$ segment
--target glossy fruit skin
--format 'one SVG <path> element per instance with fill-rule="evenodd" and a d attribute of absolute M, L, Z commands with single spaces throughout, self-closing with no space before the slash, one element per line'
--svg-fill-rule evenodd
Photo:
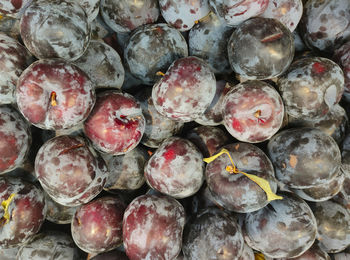
<path fill-rule="evenodd" d="M 84 121 L 90 113 L 95 103 L 96 97 L 93 83 L 83 71 L 73 64 L 59 59 L 53 59 L 51 60 L 39 60 L 35 62 L 22 73 L 17 83 L 16 94 L 17 105 L 24 117 L 32 124 L 40 128 L 48 130 L 55 130 L 71 128 Z M 54 98 L 55 104 L 52 103 Z"/>
<path fill-rule="evenodd" d="M 129 94 L 114 90 L 112 91 L 105 91 L 99 94 L 95 105 L 90 115 L 84 123 L 84 130 L 85 134 L 91 141 L 94 147 L 101 152 L 113 155 L 122 155 L 135 148 L 140 142 L 145 129 L 145 119 L 142 114 L 142 110 L 139 103 Z"/>
<path fill-rule="evenodd" d="M 35 161 L 35 172 L 38 179 L 42 186 L 52 199 L 61 204 L 67 206 L 77 206 L 89 202 L 101 192 L 106 181 L 108 173 L 107 168 L 103 159 L 97 155 L 88 142 L 83 137 L 62 135 L 51 139 L 44 144 L 37 153 Z"/>
<path fill-rule="evenodd" d="M 98 253 L 106 252 L 116 248 L 122 244 L 122 224 L 124 211 L 126 207 L 124 203 L 120 199 L 112 197 L 101 197 L 79 207 L 72 218 L 71 230 L 74 242 L 85 252 L 97 254 Z"/>
<path fill-rule="evenodd" d="M 316 203 L 315 207 L 314 212 L 317 222 L 318 230 L 318 234 L 317 238 L 324 249 L 329 253 L 337 253 L 342 251 L 349 246 L 350 242 L 350 214 L 348 209 L 341 205 L 335 202 L 329 201 L 325 201 Z"/>
<path fill-rule="evenodd" d="M 180 0 L 159 0 L 160 10 L 162 15 L 169 25 L 181 31 L 187 31 L 191 29 L 195 24 L 195 22 L 206 16 L 210 12 L 209 5 L 207 0 L 196 0 L 192 1 Z"/>
<path fill-rule="evenodd" d="M 84 10 L 76 1 L 62 0 L 55 0 L 48 2 L 45 0 L 34 0 L 25 10 L 21 18 L 20 25 L 20 31 L 24 44 L 33 55 L 40 59 L 51 58 L 62 58 L 66 60 L 74 60 L 80 57 L 86 49 L 90 40 L 90 27 L 87 16 Z"/>
<path fill-rule="evenodd" d="M 124 68 L 120 57 L 118 53 L 110 46 L 100 41 L 92 40 L 89 45 L 89 46 L 82 56 L 77 60 L 74 63 L 84 71 L 90 78 L 94 83 L 96 87 L 105 88 L 119 88 L 123 85 L 125 74 Z"/>
<path fill-rule="evenodd" d="M 9 199 L 11 194 L 15 194 L 9 205 L 9 214 L 10 218 L 8 223 L 4 222 L 2 225 L 2 229 L 0 235 L 0 248 L 7 248 L 19 246 L 26 242 L 34 235 L 38 233 L 45 219 L 46 213 L 46 208 L 44 196 L 41 190 L 29 182 L 24 181 L 19 178 L 12 178 L 0 177 L 0 201 L 2 202 Z M 5 214 L 3 207 L 1 209 L 1 218 L 3 222 L 4 212 Z"/>
<path fill-rule="evenodd" d="M 155 74 L 160 71 L 164 73 L 175 60 L 188 56 L 188 47 L 186 41 L 180 32 L 166 24 L 161 23 L 159 24 L 143 26 L 137 29 L 132 33 L 124 50 L 124 58 L 128 68 L 129 68 L 132 75 L 141 80 L 145 84 L 152 85 L 160 78 Z"/>
<path fill-rule="evenodd" d="M 294 53 L 294 40 L 290 30 L 277 20 L 268 18 L 256 17 L 242 23 L 232 34 L 228 43 L 228 55 L 231 66 L 235 72 L 244 78 L 253 80 L 255 79 L 262 80 L 277 77 L 287 70 L 293 59 Z"/>
<path fill-rule="evenodd" d="M 283 200 L 274 200 L 266 207 L 254 212 L 248 213 L 244 220 L 243 232 L 245 235 L 245 240 L 252 248 L 261 252 L 265 255 L 272 258 L 296 257 L 304 253 L 307 249 L 311 247 L 315 240 L 317 232 L 317 225 L 315 217 L 310 207 L 301 199 L 291 194 L 283 194 Z"/>
<path fill-rule="evenodd" d="M 231 164 L 228 155 L 222 155 L 207 165 L 205 170 L 206 182 L 216 203 L 222 207 L 228 210 L 241 213 L 245 213 L 258 210 L 266 206 L 269 202 L 265 193 L 259 186 L 241 173 L 235 174 L 231 174 L 226 170 L 226 166 Z M 235 165 L 239 170 L 247 173 L 256 175 L 268 181 L 273 192 L 276 192 L 277 188 L 277 183 L 274 175 L 274 171 L 272 163 L 262 150 L 252 144 L 244 143 L 233 143 L 222 147 L 228 150 L 232 158 Z"/>
<path fill-rule="evenodd" d="M 126 209 L 123 220 L 123 238 L 125 250 L 130 260 L 144 260 L 148 259 L 157 260 L 170 260 L 175 258 L 181 251 L 182 237 L 183 230 L 185 223 L 185 212 L 183 206 L 177 201 L 171 197 L 154 195 L 142 195 L 133 200 Z"/>
<path fill-rule="evenodd" d="M 338 172 L 341 161 L 340 149 L 334 139 L 322 132 L 321 130 L 313 128 L 293 128 L 282 131 L 271 138 L 268 144 L 268 154 L 275 168 L 276 178 L 288 187 L 295 188 L 310 188 L 316 185 L 325 184 L 329 182 Z"/>
<path fill-rule="evenodd" d="M 142 25 L 154 23 L 158 19 L 159 13 L 158 2 L 155 0 L 146 0 L 141 2 L 125 0 L 101 0 L 101 13 L 103 18 L 107 25 L 115 31 L 121 33 L 129 32 L 133 30 Z"/>
<path fill-rule="evenodd" d="M 331 53 L 344 42 L 350 39 L 350 28 L 348 25 L 348 21 L 350 18 L 350 5 L 349 1 L 345 0 L 334 1 L 330 0 L 323 1 L 319 0 L 311 0 L 306 3 L 304 7 L 304 13 L 301 22 L 302 36 L 305 42 L 310 48 L 325 52 Z"/>
<path fill-rule="evenodd" d="M 212 209 L 210 208 L 198 215 L 186 225 L 184 232 L 183 252 L 186 259 L 201 260 L 217 259 L 228 260 L 239 260 L 243 252 L 244 241 L 239 227 L 236 223 L 236 219 L 228 213 L 217 209 Z"/>
<path fill-rule="evenodd" d="M 173 120 L 187 122 L 194 120 L 204 113 L 205 111 L 210 105 L 215 95 L 216 89 L 216 83 L 215 76 L 206 62 L 194 56 L 190 56 L 176 60 L 168 69 L 165 75 L 153 86 L 152 93 L 152 97 L 155 107 L 159 113 Z"/>
<path fill-rule="evenodd" d="M 177 137 L 170 137 L 164 141 L 152 156 L 145 166 L 144 172 L 147 183 L 154 189 L 160 192 L 176 198 L 183 198 L 188 197 L 196 193 L 201 186 L 204 180 L 204 166 L 202 154 L 199 151 L 190 141 Z"/>
<path fill-rule="evenodd" d="M 52 258 L 56 260 L 73 260 L 80 256 L 79 255 L 78 249 L 70 236 L 64 233 L 57 232 L 53 231 L 49 231 L 38 234 L 34 237 L 30 242 L 22 246 L 19 251 L 16 259 L 21 260 L 43 260 Z"/>
<path fill-rule="evenodd" d="M 344 91 L 344 75 L 340 67 L 335 63 L 327 58 L 317 57 L 297 59 L 288 69 L 286 73 L 278 79 L 278 86 L 288 114 L 296 118 L 303 118 L 315 119 L 323 117 L 332 108 L 339 102 Z"/>
<path fill-rule="evenodd" d="M 1 105 L 0 108 L 0 175 L 10 171 L 23 164 L 29 152 L 32 140 L 30 128 L 26 121 L 23 118 L 15 109 L 9 106 L 5 105 Z"/>
<path fill-rule="evenodd" d="M 252 17 L 257 16 L 265 11 L 268 5 L 269 1 L 267 0 L 242 0 L 244 1 L 238 0 L 209 0 L 209 3 L 213 11 L 230 26 L 236 26 Z"/>
<path fill-rule="evenodd" d="M 8 36 L 4 33 L 0 33 L 0 58 L 2 62 L 0 66 L 0 104 L 8 104 L 15 103 L 16 99 L 14 94 L 18 78 L 21 74 L 31 62 L 31 56 L 24 46 L 14 39 Z"/>
<path fill-rule="evenodd" d="M 223 123 L 228 132 L 237 139 L 243 142 L 255 143 L 265 141 L 271 138 L 282 126 L 284 113 L 284 107 L 281 96 L 279 94 L 271 85 L 261 81 L 246 81 L 231 88 L 229 92 L 225 95 L 222 106 Z"/>

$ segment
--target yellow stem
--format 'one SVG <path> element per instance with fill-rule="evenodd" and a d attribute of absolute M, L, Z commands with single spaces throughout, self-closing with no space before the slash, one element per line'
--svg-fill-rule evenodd
<path fill-rule="evenodd" d="M 8 199 L 1 202 L 1 205 L 4 209 L 4 213 L 3 218 L 6 219 L 5 223 L 3 224 L 7 224 L 9 222 L 10 218 L 9 208 L 10 204 L 13 200 L 16 194 L 14 193 L 10 195 Z"/>
<path fill-rule="evenodd" d="M 163 72 L 159 71 L 155 74 L 158 76 L 164 76 L 165 74 Z"/>
<path fill-rule="evenodd" d="M 283 199 L 283 197 L 279 196 L 272 192 L 270 185 L 268 181 L 255 175 L 246 173 L 241 171 L 237 169 L 229 152 L 227 149 L 222 149 L 219 153 L 215 155 L 208 158 L 203 159 L 206 163 L 210 163 L 216 159 L 223 154 L 227 154 L 229 158 L 232 165 L 233 166 L 227 166 L 226 169 L 229 173 L 234 174 L 240 173 L 244 175 L 251 180 L 256 183 L 259 187 L 263 189 L 267 196 L 268 201 Z"/>
<path fill-rule="evenodd" d="M 261 253 L 255 253 L 254 256 L 255 256 L 255 260 L 265 260 L 265 258 L 263 254 Z"/>

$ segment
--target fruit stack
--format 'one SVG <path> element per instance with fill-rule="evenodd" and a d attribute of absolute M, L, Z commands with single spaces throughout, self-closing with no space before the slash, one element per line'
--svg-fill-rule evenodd
<path fill-rule="evenodd" d="M 350 138 L 348 117 L 350 97 L 350 0 L 51 0 L 0 0 L 0 260 L 86 259 L 95 260 L 169 260 L 340 259 L 350 259 Z"/>

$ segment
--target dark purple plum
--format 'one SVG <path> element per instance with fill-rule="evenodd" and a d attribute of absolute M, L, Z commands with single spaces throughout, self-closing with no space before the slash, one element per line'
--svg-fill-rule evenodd
<path fill-rule="evenodd" d="M 180 132 L 184 124 L 183 122 L 179 121 L 175 121 L 168 118 L 162 115 L 157 111 L 155 107 L 151 96 L 152 92 L 152 88 L 145 88 L 134 96 L 140 103 L 144 117 L 145 117 L 146 121 L 145 131 L 141 140 L 142 144 L 148 147 L 155 148 L 159 147 L 164 140 Z"/>
<path fill-rule="evenodd" d="M 196 145 L 198 149 L 202 152 L 203 157 L 209 157 L 213 155 L 217 150 L 228 142 L 230 138 L 228 134 L 223 130 L 217 127 L 211 126 L 200 126 L 188 131 L 186 135 L 186 138 Z"/>
<path fill-rule="evenodd" d="M 179 31 L 167 25 L 168 24 L 162 24 L 148 25 L 144 26 L 137 29 L 132 33 L 128 42 L 124 50 L 124 56 L 125 62 L 132 75 L 141 80 L 145 84 L 152 85 L 158 80 L 157 72 L 161 71 L 165 72 L 168 68 L 175 60 L 188 56 L 188 47 L 186 41 Z"/>
<path fill-rule="evenodd" d="M 152 259 L 153 260 L 172 260 L 181 252 L 182 237 L 185 221 L 185 212 L 183 206 L 176 200 L 170 197 L 153 195 L 142 195 L 133 200 L 126 209 L 123 220 L 123 238 L 125 250 L 130 260 Z"/>
<path fill-rule="evenodd" d="M 265 11 L 268 5 L 269 0 L 209 0 L 209 3 L 214 12 L 230 26 L 236 26 L 252 17 L 257 16 Z"/>
<path fill-rule="evenodd" d="M 228 55 L 231 66 L 235 72 L 239 74 L 243 78 L 260 80 L 273 78 L 278 76 L 287 70 L 293 59 L 294 53 L 294 39 L 289 29 L 276 19 L 256 17 L 242 23 L 233 33 L 228 43 Z"/>
<path fill-rule="evenodd" d="M 305 42 L 308 46 L 317 50 L 325 52 L 332 52 L 344 42 L 350 39 L 350 28 L 349 24 L 350 14 L 350 2 L 347 0 L 339 0 L 335 1 L 329 0 L 310 0 L 305 4 L 303 16 L 301 21 L 302 35 Z"/>
<path fill-rule="evenodd" d="M 83 137 L 62 135 L 49 140 L 41 147 L 36 156 L 35 163 L 35 172 L 38 179 L 45 191 L 49 194 L 52 199 L 61 204 L 67 206 L 77 206 L 88 202 L 98 195 L 102 190 L 108 174 L 107 168 L 103 159 L 93 150 L 88 142 Z"/>
<path fill-rule="evenodd" d="M 210 13 L 209 16 L 202 20 L 191 29 L 189 33 L 189 55 L 198 57 L 208 62 L 213 72 L 217 74 L 223 74 L 229 73 L 233 72 L 228 59 L 227 48 L 227 44 L 230 37 L 233 31 L 233 29 L 219 19 L 214 13 Z"/>
<path fill-rule="evenodd" d="M 252 248 L 261 252 L 265 255 L 272 258 L 279 258 L 288 257 L 293 258 L 301 255 L 312 246 L 315 240 L 317 232 L 317 223 L 312 211 L 308 205 L 301 199 L 290 194 L 284 194 L 283 200 L 277 200 L 273 201 L 267 206 L 257 211 L 246 214 L 244 222 L 243 232 L 245 236 L 245 240 Z"/>
<path fill-rule="evenodd" d="M 111 251 L 99 254 L 88 259 L 91 260 L 129 260 L 129 259 L 125 253 L 120 251 L 116 249 Z"/>
<path fill-rule="evenodd" d="M 287 187 L 299 189 L 316 187 L 316 185 L 327 184 L 334 176 L 338 174 L 341 163 L 341 157 L 339 147 L 333 138 L 324 133 L 320 130 L 315 128 L 296 128 L 282 131 L 271 138 L 268 144 L 268 154 L 274 166 L 277 179 Z"/>
<path fill-rule="evenodd" d="M 113 48 L 105 43 L 98 41 L 94 40 L 90 42 L 89 46 L 82 56 L 77 60 L 74 63 L 79 67 L 87 74 L 97 87 L 108 88 L 118 88 L 120 89 L 123 83 L 125 74 L 123 65 L 119 55 Z"/>
<path fill-rule="evenodd" d="M 231 164 L 230 158 L 225 153 L 211 163 L 207 164 L 205 172 L 207 184 L 215 201 L 221 206 L 228 210 L 243 213 L 255 211 L 266 206 L 269 202 L 264 190 L 247 177 L 240 173 L 233 174 L 227 171 L 226 167 Z M 276 192 L 277 188 L 277 182 L 274 176 L 274 171 L 273 166 L 269 159 L 264 153 L 264 152 L 254 145 L 245 143 L 235 143 L 224 146 L 223 148 L 227 149 L 237 169 L 246 173 L 255 175 L 268 181 L 270 185 L 272 192 Z"/>
<path fill-rule="evenodd" d="M 0 216 L 1 216 L 0 221 L 1 230 L 0 235 L 0 248 L 18 247 L 29 240 L 39 231 L 45 219 L 46 213 L 46 208 L 44 196 L 42 191 L 31 183 L 24 181 L 19 178 L 10 178 L 0 177 L 0 199 L 1 203 Z"/>
<path fill-rule="evenodd" d="M 341 46 L 337 49 L 335 50 L 333 58 L 338 65 L 342 68 L 344 75 L 345 83 L 344 92 L 343 96 L 348 103 L 350 100 L 350 41 L 348 41 Z"/>
<path fill-rule="evenodd" d="M 108 191 L 117 189 L 120 190 L 135 190 L 140 188 L 145 182 L 144 171 L 144 167 L 149 157 L 146 151 L 141 147 L 137 147 L 124 155 L 105 157 L 107 165 L 109 172 L 106 183 L 103 188 Z"/>
<path fill-rule="evenodd" d="M 105 91 L 99 94 L 95 105 L 90 115 L 84 123 L 84 130 L 85 134 L 91 141 L 96 149 L 104 153 L 108 153 L 114 155 L 122 155 L 134 149 L 139 143 L 145 130 L 145 120 L 140 105 L 132 95 L 115 90 Z"/>
<path fill-rule="evenodd" d="M 34 125 L 40 128 L 54 130 L 71 128 L 82 122 L 87 118 L 93 107 L 96 99 L 94 84 L 84 72 L 75 65 L 66 61 L 57 59 L 50 60 L 40 60 L 35 62 L 22 73 L 17 83 L 16 93 L 15 91 L 18 108 L 27 120 Z"/>
<path fill-rule="evenodd" d="M 160 147 L 155 152 L 147 163 L 144 172 L 147 183 L 154 189 L 160 192 L 176 198 L 183 198 L 188 197 L 196 193 L 200 188 L 204 180 L 204 166 L 203 157 L 199 150 L 188 140 L 177 137 L 170 137 L 164 141 Z"/>
<path fill-rule="evenodd" d="M 90 40 L 90 27 L 87 16 L 84 10 L 77 1 L 61 0 L 54 0 L 50 1 L 42 0 L 36 0 L 31 2 L 29 6 L 25 10 L 21 17 L 20 26 L 20 31 L 24 44 L 33 55 L 40 59 L 49 58 L 62 58 L 66 60 L 73 60 L 78 58 L 85 52 Z"/>
<path fill-rule="evenodd" d="M 209 209 L 198 215 L 185 226 L 183 244 L 182 250 L 186 259 L 197 260 L 209 260 L 213 259 L 228 260 L 239 260 L 243 252 L 244 242 L 239 225 L 238 226 L 234 217 L 228 213 L 217 209 Z"/>
<path fill-rule="evenodd" d="M 24 164 L 30 149 L 32 140 L 30 128 L 26 121 L 23 118 L 15 109 L 9 106 L 5 105 L 1 105 L 0 108 L 0 174 L 8 172 Z"/>
<path fill-rule="evenodd" d="M 323 202 L 317 202 L 313 211 L 317 221 L 317 225 L 318 233 L 317 238 L 322 248 L 329 253 L 337 253 L 342 251 L 350 245 L 350 213 L 348 209 L 341 205 L 335 202 L 331 201 L 325 201 Z"/>
<path fill-rule="evenodd" d="M 129 32 L 133 30 L 142 25 L 149 24 L 156 22 L 158 18 L 159 14 L 158 1 L 154 0 L 133 1 L 127 0 L 101 0 L 100 7 L 101 13 L 104 20 L 108 26 L 118 33 L 122 33 Z"/>
<path fill-rule="evenodd" d="M 229 92 L 225 96 L 222 105 L 222 109 L 223 123 L 229 133 L 238 140 L 244 142 L 255 143 L 265 141 L 271 138 L 282 126 L 284 115 L 284 107 L 281 96 L 279 94 L 271 85 L 262 81 L 258 81 L 246 81 L 231 88 Z"/>
<path fill-rule="evenodd" d="M 21 247 L 17 255 L 17 260 L 45 260 L 49 259 L 62 260 L 74 260 L 79 258 L 79 252 L 71 237 L 67 234 L 55 231 L 47 231 L 37 235 L 27 243 Z"/>
<path fill-rule="evenodd" d="M 340 145 L 344 139 L 349 127 L 349 121 L 345 111 L 338 103 L 333 107 L 332 107 L 324 117 L 315 119 L 313 117 L 312 119 L 303 117 L 301 118 L 295 118 L 292 116 L 288 116 L 288 125 L 294 127 L 314 127 L 319 129 L 325 133 L 329 135 Z"/>
<path fill-rule="evenodd" d="M 21 74 L 31 62 L 31 56 L 24 46 L 22 45 L 16 40 L 10 37 L 3 33 L 0 33 L 0 97 L 0 104 L 10 104 L 16 102 L 15 94 L 15 90 L 18 78 Z"/>
<path fill-rule="evenodd" d="M 310 57 L 296 60 L 289 68 L 287 72 L 278 79 L 278 86 L 288 114 L 298 119 L 301 118 L 308 118 L 312 120 L 319 118 L 324 117 L 330 109 L 334 107 L 340 100 L 344 91 L 344 76 L 341 68 L 334 62 L 328 59 L 320 57 Z"/>
<path fill-rule="evenodd" d="M 152 93 L 153 102 L 158 112 L 171 119 L 186 122 L 194 120 L 204 113 L 211 103 L 216 93 L 216 83 L 215 76 L 206 62 L 194 56 L 177 59 L 168 69 L 165 75 L 153 86 Z"/>
<path fill-rule="evenodd" d="M 122 244 L 122 232 L 123 216 L 126 206 L 120 199 L 112 197 L 101 197 L 79 207 L 74 214 L 71 225 L 71 231 L 73 239 L 79 248 L 86 252 L 96 254 L 109 251 L 115 249 Z"/>
<path fill-rule="evenodd" d="M 210 11 L 209 7 L 208 0 L 194 0 L 190 1 L 186 0 L 159 0 L 159 5 L 161 13 L 166 22 L 173 27 L 181 31 L 186 31 L 191 29 L 195 24 L 199 20 L 207 15 Z"/>
<path fill-rule="evenodd" d="M 198 124 L 210 126 L 215 126 L 219 125 L 223 123 L 222 108 L 223 101 L 225 96 L 229 91 L 232 87 L 231 85 L 224 80 L 218 80 L 216 83 L 216 92 L 214 97 L 211 103 L 208 108 L 204 111 L 204 113 L 194 120 L 198 123 Z"/>
<path fill-rule="evenodd" d="M 260 16 L 266 18 L 273 18 L 278 20 L 281 22 L 292 32 L 295 30 L 302 16 L 303 10 L 303 4 L 301 0 L 270 0 L 268 5 L 266 9 Z"/>

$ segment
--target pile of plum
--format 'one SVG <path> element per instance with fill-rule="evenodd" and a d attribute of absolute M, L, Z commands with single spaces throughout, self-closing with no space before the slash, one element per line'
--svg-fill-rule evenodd
<path fill-rule="evenodd" d="M 0 0 L 0 260 L 82 260 L 252 260 L 257 259 L 350 260 L 350 132 L 348 116 L 350 112 L 350 0 L 15 0 Z"/>

